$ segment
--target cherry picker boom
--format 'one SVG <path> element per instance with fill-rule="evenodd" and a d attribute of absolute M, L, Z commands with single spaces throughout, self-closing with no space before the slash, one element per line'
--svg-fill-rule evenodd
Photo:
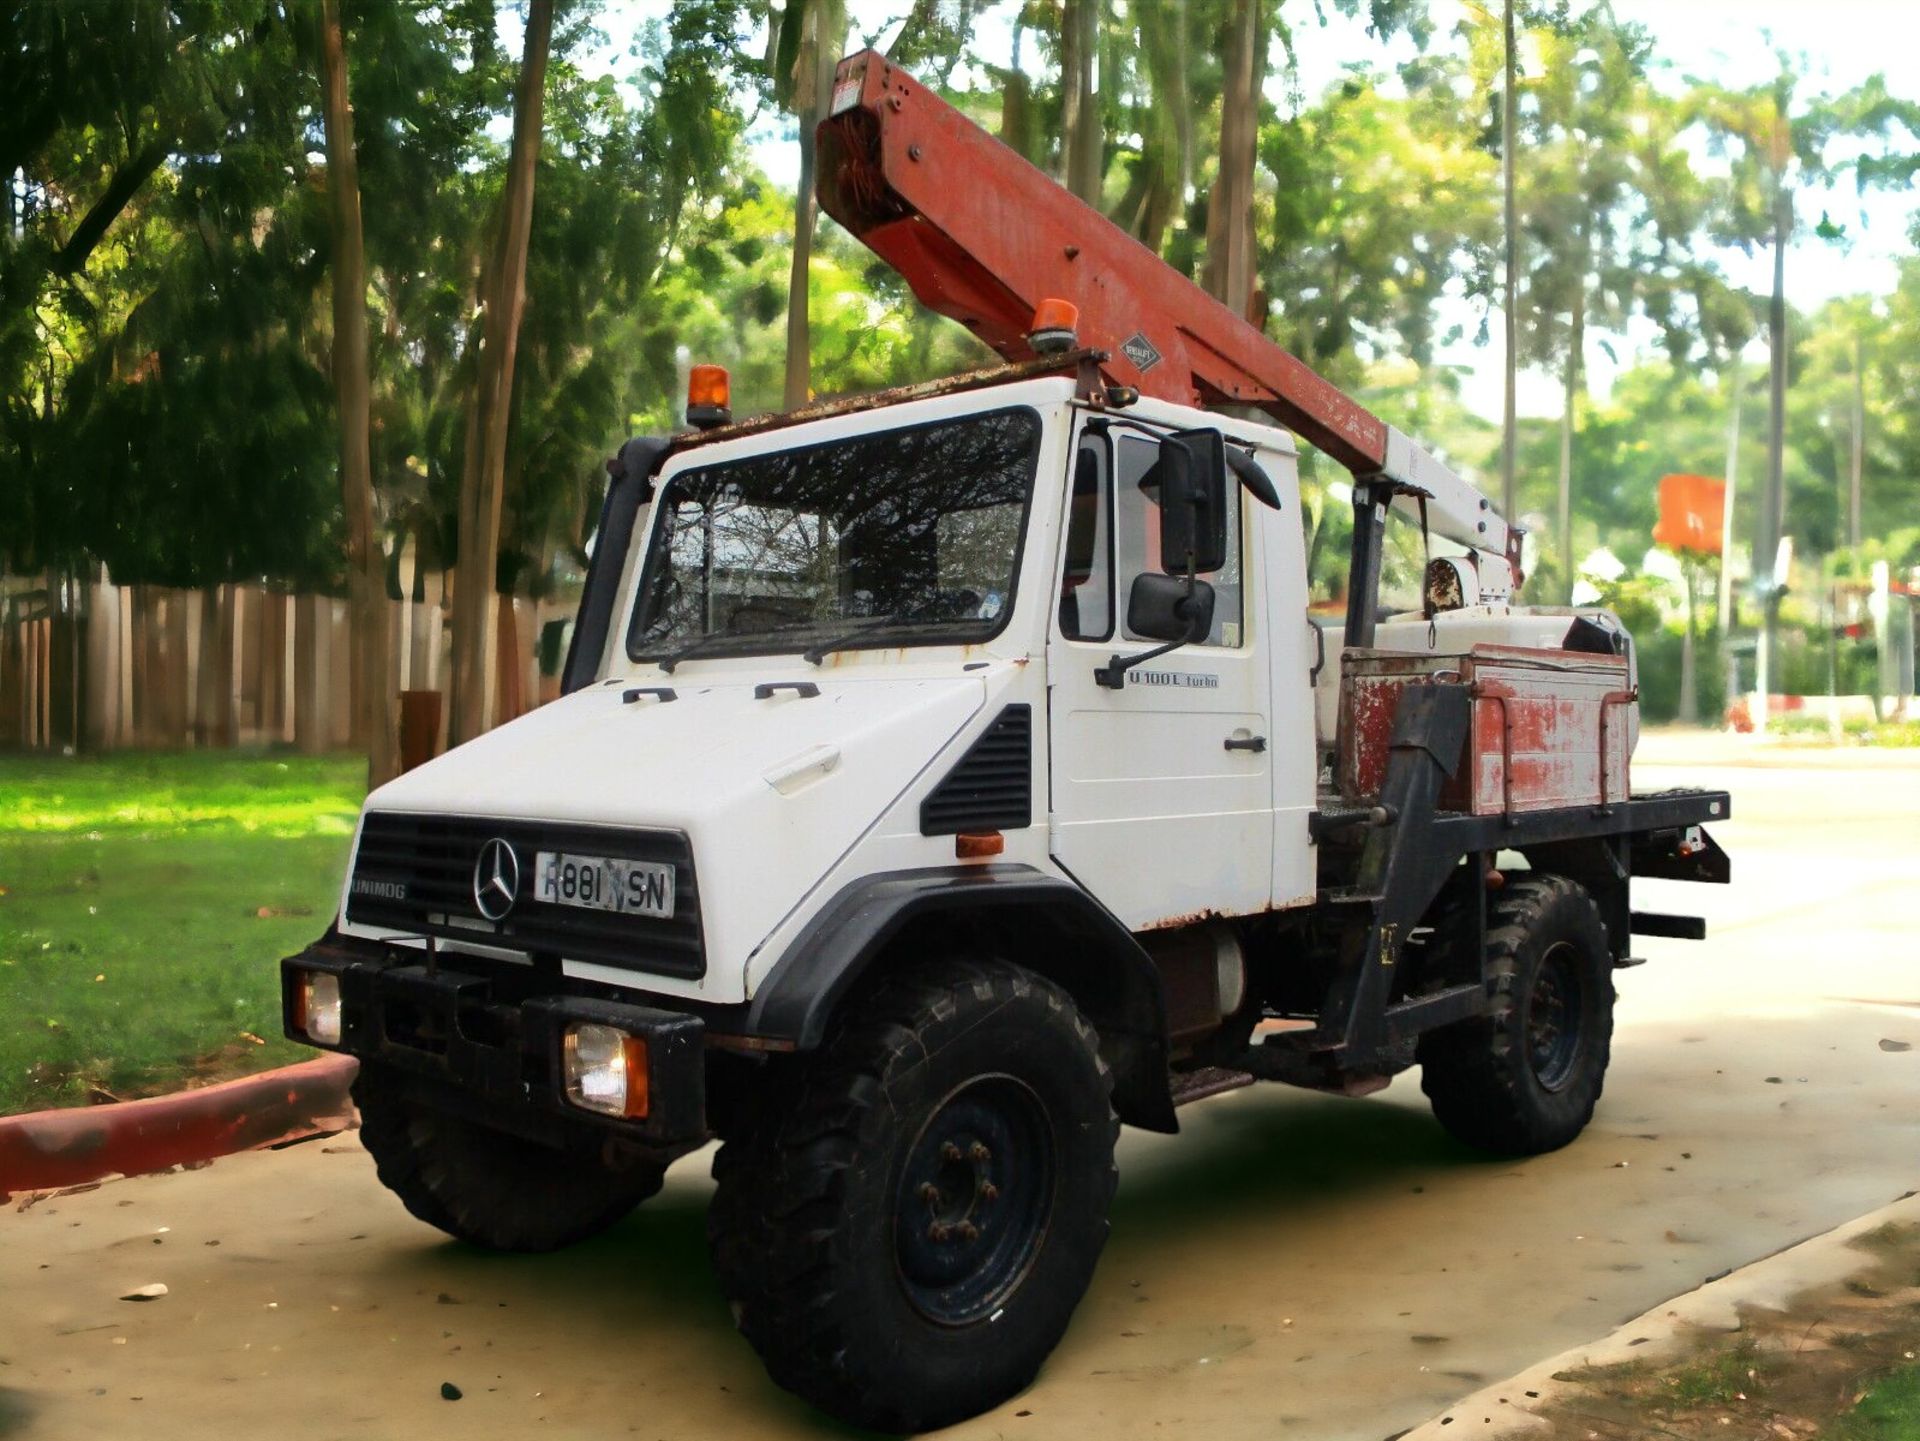
<path fill-rule="evenodd" d="M 1437 533 L 1469 549 L 1483 602 L 1504 601 L 1521 584 L 1520 530 L 1501 517 L 1483 494 L 1398 428 L 1389 425 L 883 56 L 869 49 L 843 59 L 836 70 L 829 115 L 817 129 L 818 199 L 824 210 L 901 274 L 925 306 L 960 322 L 1009 362 L 1033 358 L 1028 332 L 1041 301 L 1061 298 L 1078 307 L 1080 339 L 1106 353 L 1099 365 L 1110 381 L 1180 405 L 1259 407 L 1354 475 L 1355 539 L 1346 644 L 1369 645 L 1386 507 L 1397 500 Z"/>

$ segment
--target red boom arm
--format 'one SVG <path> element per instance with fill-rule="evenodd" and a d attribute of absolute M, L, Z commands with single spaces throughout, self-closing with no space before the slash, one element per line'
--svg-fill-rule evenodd
<path fill-rule="evenodd" d="M 1081 342 L 1110 352 L 1103 369 L 1110 381 L 1180 404 L 1240 403 L 1258 406 L 1359 476 L 1379 473 L 1388 461 L 1388 428 L 1382 421 L 875 51 L 844 58 L 837 67 L 831 114 L 817 129 L 821 207 L 901 273 L 924 304 L 964 324 L 1009 361 L 1029 358 L 1026 335 L 1039 300 L 1059 297 L 1079 307 Z"/>

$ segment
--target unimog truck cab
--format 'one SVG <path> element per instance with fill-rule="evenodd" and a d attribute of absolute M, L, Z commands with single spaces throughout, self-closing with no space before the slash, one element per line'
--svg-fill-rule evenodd
<path fill-rule="evenodd" d="M 873 55 L 843 61 L 823 144 L 822 203 L 1011 361 L 983 373 L 734 423 L 717 372 L 699 369 L 686 433 L 628 442 L 614 462 L 559 699 L 379 788 L 365 802 L 335 925 L 282 968 L 287 1034 L 361 1059 L 354 1095 L 379 1176 L 417 1217 L 475 1245 L 539 1251 L 596 1234 L 656 1192 L 670 1163 L 718 1138 L 709 1231 L 717 1278 L 774 1379 L 848 1422 L 902 1431 L 962 1420 L 1026 1386 L 1064 1331 L 1105 1241 L 1119 1124 L 1173 1132 L 1179 1105 L 1265 1079 L 1360 1095 L 1416 1064 L 1441 1125 L 1480 1148 L 1525 1155 L 1572 1141 L 1599 1101 L 1612 1031 L 1613 978 L 1634 934 L 1701 935 L 1698 921 L 1630 909 L 1633 876 L 1724 881 L 1727 860 L 1700 826 L 1729 811 L 1724 793 L 1632 794 L 1626 781 L 1638 714 L 1630 640 L 1608 614 L 1515 608 L 1517 537 L 1472 488 L 1337 392 Z M 1353 469 L 1345 613 L 1315 619 L 1296 432 Z M 1424 560 L 1411 610 L 1382 614 L 1380 575 L 1396 526 Z M 1005 214 L 978 222 L 941 210 L 959 164 Z M 995 254 L 1011 233 L 1030 257 Z"/>

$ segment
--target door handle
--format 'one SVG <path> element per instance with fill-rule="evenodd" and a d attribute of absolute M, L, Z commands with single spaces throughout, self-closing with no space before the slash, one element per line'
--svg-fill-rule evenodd
<path fill-rule="evenodd" d="M 1267 738 L 1261 735 L 1243 738 L 1228 737 L 1224 743 L 1224 748 L 1229 751 L 1245 751 L 1259 754 L 1267 749 Z"/>

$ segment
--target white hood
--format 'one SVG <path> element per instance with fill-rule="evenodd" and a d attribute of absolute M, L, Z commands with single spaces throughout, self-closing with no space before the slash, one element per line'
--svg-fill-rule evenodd
<path fill-rule="evenodd" d="M 829 669 L 801 677 L 771 665 L 759 676 L 732 670 L 696 678 L 662 678 L 676 698 L 622 697 L 644 681 L 605 682 L 550 703 L 383 786 L 369 797 L 366 810 L 467 815 L 682 830 L 690 837 L 703 915 L 708 973 L 696 992 L 716 1002 L 744 999 L 744 962 L 776 925 L 885 813 L 984 704 L 985 684 L 978 675 L 857 674 Z M 756 682 L 803 680 L 820 693 L 804 698 L 789 687 L 757 699 Z"/>

